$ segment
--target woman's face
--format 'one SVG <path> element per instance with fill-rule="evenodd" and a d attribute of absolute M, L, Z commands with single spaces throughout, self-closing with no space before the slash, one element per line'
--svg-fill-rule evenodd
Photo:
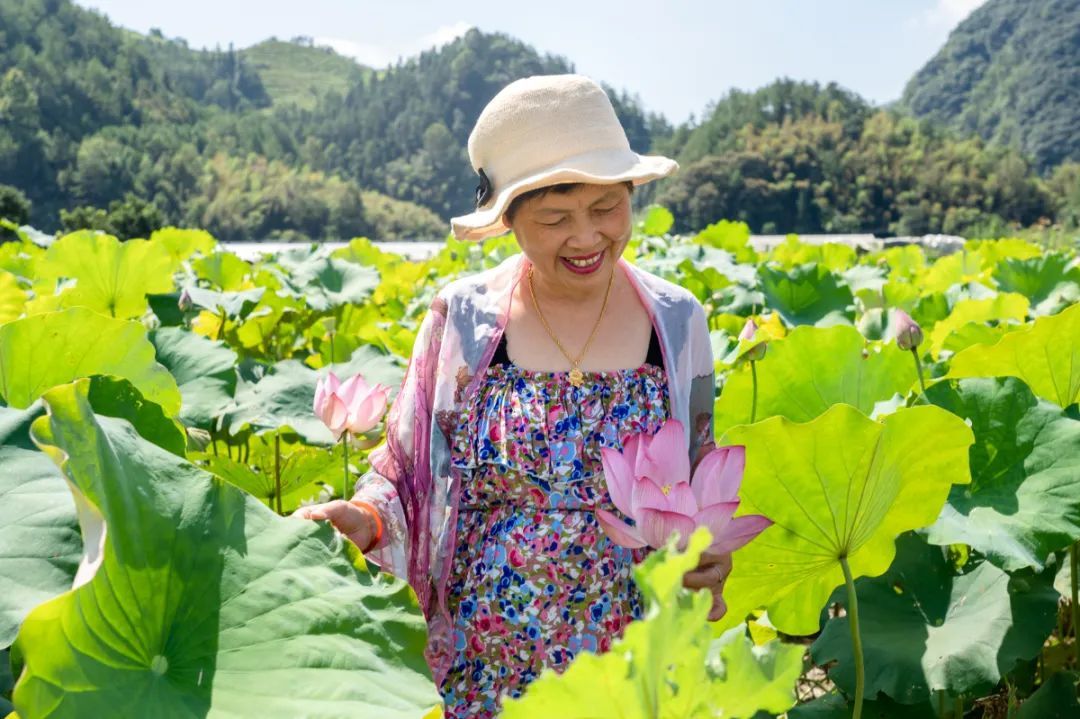
<path fill-rule="evenodd" d="M 522 251 L 534 266 L 534 272 L 545 284 L 583 290 L 606 286 L 614 262 L 620 257 L 631 235 L 632 223 L 630 193 L 627 187 L 621 184 L 584 184 L 567 193 L 551 192 L 526 200 L 515 213 L 512 222 L 507 224 L 514 232 Z"/>

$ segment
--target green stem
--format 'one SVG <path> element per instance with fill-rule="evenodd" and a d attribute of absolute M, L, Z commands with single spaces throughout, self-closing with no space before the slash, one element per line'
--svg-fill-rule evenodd
<path fill-rule="evenodd" d="M 329 338 L 330 346 L 330 354 L 329 363 L 332 364 L 335 362 L 334 343 L 335 332 L 330 332 Z"/>
<path fill-rule="evenodd" d="M 963 719 L 963 701 L 961 697 L 955 697 L 954 700 L 954 716 L 958 719 Z"/>
<path fill-rule="evenodd" d="M 221 320 L 218 331 L 216 339 L 221 340 L 223 336 L 225 327 L 227 320 L 227 314 L 225 309 L 223 307 L 221 315 Z"/>
<path fill-rule="evenodd" d="M 349 434 L 347 430 L 342 436 L 342 440 L 344 457 L 344 469 L 343 486 L 342 499 L 348 500 L 350 496 L 348 492 L 349 476 L 349 461 L 348 438 Z"/>
<path fill-rule="evenodd" d="M 752 405 L 750 422 L 752 425 L 755 421 L 756 415 L 756 407 L 758 391 L 758 387 L 756 371 L 756 364 L 755 360 L 750 362 L 752 374 Z"/>
<path fill-rule="evenodd" d="M 1074 666 L 1080 669 L 1080 605 L 1078 605 L 1078 595 L 1080 595 L 1080 577 L 1078 577 L 1078 567 L 1080 567 L 1080 557 L 1078 557 L 1078 543 L 1074 543 L 1070 548 L 1071 597 L 1072 629 L 1074 640 Z"/>
<path fill-rule="evenodd" d="M 219 452 L 216 439 L 216 433 L 212 428 L 210 433 L 213 452 L 215 457 L 219 456 Z"/>
<path fill-rule="evenodd" d="M 944 718 L 945 706 L 945 693 L 943 689 L 937 693 L 937 714 L 939 718 Z"/>
<path fill-rule="evenodd" d="M 839 559 L 844 574 L 848 597 L 847 613 L 849 618 L 854 654 L 856 686 L 855 703 L 852 719 L 860 719 L 862 714 L 865 680 L 864 661 L 860 630 L 857 596 L 850 568 L 846 557 L 842 556 Z"/>
<path fill-rule="evenodd" d="M 917 348 L 912 348 L 912 353 L 914 357 L 918 375 L 919 382 L 922 394 L 925 395 L 926 391 L 926 387 L 924 379 L 922 364 L 918 352 Z"/>
<path fill-rule="evenodd" d="M 275 496 L 276 510 L 279 515 L 283 514 L 282 504 L 281 475 L 281 468 L 280 435 L 275 435 Z"/>

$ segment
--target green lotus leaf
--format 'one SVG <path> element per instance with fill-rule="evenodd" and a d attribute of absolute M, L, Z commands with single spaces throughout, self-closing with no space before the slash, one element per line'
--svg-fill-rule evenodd
<path fill-rule="evenodd" d="M 184 288 L 193 306 L 206 310 L 219 316 L 223 311 L 227 317 L 233 319 L 241 319 L 248 316 L 259 303 L 264 296 L 265 288 L 261 287 L 240 291 L 233 291 L 219 292 L 196 287 Z"/>
<path fill-rule="evenodd" d="M 986 555 L 993 563 L 1008 571 L 1028 567 L 1042 568 L 1051 553 L 1065 548 L 1080 537 L 1080 440 L 1080 421 L 1067 417 L 1058 406 L 1037 399 L 1026 385 L 1014 378 L 976 379 L 937 383 L 925 395 L 934 404 L 970 421 L 976 440 L 969 453 L 972 484 L 954 487 L 938 521 L 929 529 L 929 541 L 942 545 L 964 543 Z"/>
<path fill-rule="evenodd" d="M 281 441 L 280 477 L 283 513 L 290 513 L 306 501 L 317 499 L 324 491 L 324 485 L 334 488 L 338 497 L 343 479 L 343 456 L 339 443 L 331 448 L 318 448 Z M 205 456 L 207 470 L 258 498 L 271 509 L 276 509 L 276 497 L 277 491 L 274 474 L 277 459 L 274 450 L 274 440 L 269 434 L 251 437 L 251 456 L 245 463 L 223 456 Z M 350 456 L 351 464 L 356 462 Z"/>
<path fill-rule="evenodd" d="M 0 270 L 0 324 L 8 322 L 17 318 L 23 314 L 28 296 L 27 292 L 21 287 L 16 276 L 8 271 Z"/>
<path fill-rule="evenodd" d="M 549 669 L 532 682 L 521 699 L 504 699 L 502 718 L 546 716 L 588 719 L 604 717 L 639 719 L 654 717 L 728 716 L 749 718 L 761 709 L 780 713 L 795 704 L 794 686 L 802 667 L 803 648 L 772 642 L 756 649 L 741 626 L 715 639 L 713 629 L 706 621 L 711 601 L 707 591 L 689 592 L 681 588 L 683 574 L 697 565 L 698 557 L 709 542 L 708 530 L 699 530 L 692 536 L 686 553 L 675 553 L 672 547 L 652 553 L 634 572 L 647 604 L 645 619 L 631 623 L 607 652 L 599 655 L 588 652 L 580 653 L 561 676 Z"/>
<path fill-rule="evenodd" d="M 952 695 L 990 689 L 1020 661 L 1036 656 L 1055 625 L 1059 595 L 1052 587 L 1052 573 L 1010 575 L 986 561 L 964 575 L 956 576 L 940 548 L 928 544 L 913 533 L 899 539 L 896 561 L 883 576 L 856 581 L 860 612 L 860 627 L 866 667 L 866 692 L 869 697 L 881 692 L 904 704 L 931 700 L 930 692 L 947 691 Z M 856 690 L 849 621 L 847 616 L 830 619 L 811 649 L 812 659 L 819 665 L 837 661 L 828 674 L 836 685 L 850 695 Z"/>
<path fill-rule="evenodd" d="M 234 406 L 222 415 L 222 425 L 229 428 L 230 433 L 237 434 L 245 427 L 250 427 L 258 434 L 287 427 L 295 431 L 309 443 L 322 445 L 333 444 L 333 436 L 323 423 L 314 414 L 313 407 L 315 388 L 318 378 L 331 369 L 341 379 L 359 373 L 370 383 L 380 382 L 396 389 L 400 382 L 402 370 L 394 358 L 380 353 L 372 347 L 365 346 L 357 349 L 350 362 L 315 371 L 296 360 L 286 360 L 273 365 L 261 379 L 254 383 L 242 382 L 237 388 Z"/>
<path fill-rule="evenodd" d="M 1032 324 L 1007 334 L 994 345 L 975 345 L 960 352 L 952 358 L 947 378 L 1010 376 L 1019 377 L 1039 396 L 1066 408 L 1080 399 L 1080 305 L 1075 305 L 1056 315 L 1036 318 Z"/>
<path fill-rule="evenodd" d="M 940 257 L 916 278 L 916 283 L 922 290 L 924 294 L 943 293 L 955 285 L 973 282 L 990 283 L 991 270 L 985 266 L 983 257 L 978 251 L 965 251 Z"/>
<path fill-rule="evenodd" d="M 1030 305 L 1027 298 L 1018 294 L 1003 293 L 991 299 L 967 299 L 958 301 L 949 316 L 935 324 L 929 334 L 930 349 L 936 359 L 951 333 L 971 322 L 983 323 L 993 321 L 1002 322 L 1013 321 L 1023 323 L 1027 316 Z"/>
<path fill-rule="evenodd" d="M 70 589 L 83 549 L 75 514 L 75 507 L 66 483 L 56 466 L 30 442 L 28 434 L 30 423 L 45 412 L 40 402 L 24 410 L 0 407 L 0 584 L 5 588 L 0 594 L 0 649 L 10 646 L 23 619 L 35 606 Z M 7 652 L 0 656 L 0 675 L 7 669 Z"/>
<path fill-rule="evenodd" d="M 45 249 L 27 240 L 0 243 L 0 269 L 11 273 L 20 278 L 28 280 L 36 276 L 36 268 L 45 254 Z"/>
<path fill-rule="evenodd" d="M 237 382 L 236 368 L 237 354 L 222 342 L 210 340 L 202 336 L 178 327 L 166 327 L 151 332 L 148 337 L 155 348 L 157 360 L 170 371 L 179 386 L 182 399 L 180 418 L 186 425 L 209 430 L 218 416 L 232 404 Z"/>
<path fill-rule="evenodd" d="M 732 281 L 714 267 L 699 267 L 689 260 L 685 260 L 679 265 L 680 279 L 680 285 L 691 291 L 701 302 L 708 302 L 721 290 L 731 285 Z"/>
<path fill-rule="evenodd" d="M 1069 257 L 1059 253 L 1048 253 L 1042 256 L 1024 259 L 1007 259 L 998 264 L 993 275 L 1001 291 L 1018 293 L 1027 297 L 1034 307 L 1048 299 L 1061 283 L 1080 283 L 1080 267 L 1074 266 Z"/>
<path fill-rule="evenodd" d="M 1038 690 L 1030 698 L 1023 702 L 1017 715 L 1017 719 L 1073 719 L 1080 715 L 1080 703 L 1077 699 L 1078 691 L 1078 675 L 1073 672 L 1058 672 L 1046 680 Z"/>
<path fill-rule="evenodd" d="M 1008 333 L 1023 328 L 1023 325 L 1003 324 L 992 326 L 979 322 L 970 322 L 950 333 L 943 343 L 942 350 L 946 350 L 954 354 L 974 345 L 982 344 L 989 345 L 995 343 Z"/>
<path fill-rule="evenodd" d="M 741 717 L 754 717 L 758 711 L 781 713 L 791 708 L 795 701 L 794 689 L 802 672 L 804 647 L 798 644 L 786 644 L 774 639 L 759 646 L 748 636 L 743 625 L 728 630 L 712 643 L 709 654 L 709 668 L 712 674 L 721 679 L 711 687 L 711 701 L 724 709 L 724 716 Z"/>
<path fill-rule="evenodd" d="M 854 298 L 851 291 L 838 276 L 817 263 L 810 263 L 794 268 L 789 272 L 763 265 L 758 267 L 758 275 L 768 307 L 777 311 L 788 325 L 812 324 L 824 327 L 839 324 L 851 324 L 854 320 Z"/>
<path fill-rule="evenodd" d="M 980 259 L 984 268 L 994 268 L 1004 261 L 1012 259 L 1028 259 L 1041 256 L 1045 251 L 1043 247 L 1030 241 L 1018 238 L 970 240 L 966 243 L 962 252 Z"/>
<path fill-rule="evenodd" d="M 758 262 L 758 255 L 749 241 L 751 234 L 749 226 L 745 223 L 726 220 L 722 220 L 709 225 L 693 237 L 693 243 L 709 246 L 718 249 L 724 250 L 734 255 L 738 262 L 752 264 Z"/>
<path fill-rule="evenodd" d="M 660 237 L 669 232 L 674 223 L 674 215 L 667 208 L 660 206 L 652 206 L 647 212 L 645 218 L 641 222 L 641 231 L 646 235 Z"/>
<path fill-rule="evenodd" d="M 902 532 L 934 523 L 953 484 L 969 484 L 968 449 L 974 438 L 963 420 L 936 406 L 919 406 L 899 410 L 876 423 L 848 404 L 837 404 L 811 422 L 799 424 L 780 416 L 727 430 L 719 443 L 745 446 L 746 456 L 739 514 L 762 514 L 775 522 L 747 546 L 737 551 L 725 592 L 730 607 L 725 622 L 739 622 L 753 609 L 765 607 L 774 626 L 790 635 L 810 635 L 819 629 L 820 613 L 834 589 L 845 581 L 839 560 L 846 557 L 853 576 L 882 574 L 893 561 L 895 538 Z"/>
<path fill-rule="evenodd" d="M 204 230 L 196 229 L 184 229 L 173 227 L 166 227 L 154 231 L 149 239 L 151 243 L 160 243 L 172 259 L 175 267 L 179 266 L 182 262 L 198 252 L 207 255 L 212 253 L 217 243 L 213 236 Z"/>
<path fill-rule="evenodd" d="M 57 281 L 63 278 L 75 279 L 76 285 L 63 290 L 58 298 L 59 306 L 55 308 L 85 307 L 118 319 L 138 318 L 148 310 L 145 294 L 169 292 L 173 289 L 173 261 L 163 245 L 143 240 L 132 240 L 122 243 L 115 237 L 90 231 L 80 231 L 65 236 L 48 248 L 44 260 L 38 264 L 35 288 L 40 294 L 51 295 L 55 290 Z"/>
<path fill-rule="evenodd" d="M 26 317 L 0 326 L 0 396 L 12 407 L 25 408 L 52 387 L 95 374 L 110 374 L 130 380 L 146 399 L 161 406 L 169 416 L 176 416 L 180 409 L 181 395 L 171 374 L 155 361 L 154 347 L 147 339 L 145 328 L 137 322 L 110 318 L 85 308 L 73 308 L 63 311 Z"/>
<path fill-rule="evenodd" d="M 818 328 L 796 327 L 786 338 L 770 341 L 766 358 L 756 363 L 758 385 L 757 420 L 779 415 L 800 422 L 814 419 L 836 403 L 847 403 L 870 415 L 876 402 L 891 398 L 895 393 L 906 394 L 917 380 L 913 358 L 892 343 L 868 346 L 857 329 L 845 326 Z M 753 389 L 752 375 L 748 367 L 730 372 L 715 407 L 714 420 L 717 436 L 736 424 L 748 423 L 750 419 Z"/>
<path fill-rule="evenodd" d="M 402 264 L 402 257 L 396 253 L 384 251 L 379 245 L 364 237 L 352 239 L 347 245 L 332 252 L 331 257 L 348 261 L 363 266 L 373 267 L 381 271 L 392 266 Z"/>
<path fill-rule="evenodd" d="M 788 719 L 850 719 L 853 715 L 853 709 L 843 695 L 836 693 L 830 693 L 794 708 L 787 714 Z M 935 716 L 935 712 L 928 703 L 909 705 L 895 703 L 885 696 L 875 701 L 864 701 L 862 707 L 862 716 L 866 719 L 927 719 Z"/>
<path fill-rule="evenodd" d="M 194 260 L 191 264 L 193 270 L 199 278 L 205 280 L 222 292 L 237 292 L 249 288 L 244 281 L 252 271 L 252 265 L 230 252 L 219 251 Z"/>
<path fill-rule="evenodd" d="M 855 265 L 857 258 L 856 250 L 850 246 L 833 242 L 818 244 L 811 244 L 799 241 L 796 235 L 788 235 L 783 242 L 775 246 L 768 254 L 767 261 L 773 261 L 786 269 L 790 269 L 811 262 L 817 263 L 834 272 L 841 272 Z"/>
<path fill-rule="evenodd" d="M 94 415 L 86 399 L 86 381 L 57 388 L 46 395 L 49 415 L 34 421 L 32 438 L 59 466 L 77 494 L 108 529 L 88 582 L 34 609 L 22 624 L 15 646 L 26 664 L 13 693 L 16 710 L 23 716 L 187 717 L 192 716 L 338 717 L 343 716 L 416 717 L 441 701 L 422 657 L 426 627 L 413 593 L 402 580 L 372 576 L 327 525 L 278 517 L 248 495 L 141 438 L 126 421 Z M 93 522 L 83 521 L 84 534 Z"/>
<path fill-rule="evenodd" d="M 373 268 L 326 256 L 321 251 L 310 256 L 298 255 L 291 255 L 277 258 L 277 262 L 288 270 L 289 274 L 281 278 L 283 282 L 300 294 L 313 310 L 322 311 L 348 304 L 359 304 L 369 300 L 372 292 L 380 282 L 379 272 Z"/>

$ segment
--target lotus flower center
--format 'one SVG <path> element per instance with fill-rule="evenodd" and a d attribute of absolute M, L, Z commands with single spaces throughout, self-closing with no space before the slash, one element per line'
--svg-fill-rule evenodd
<path fill-rule="evenodd" d="M 667 497 L 670 493 L 672 488 L 672 484 L 664 484 L 661 488 L 662 493 Z"/>

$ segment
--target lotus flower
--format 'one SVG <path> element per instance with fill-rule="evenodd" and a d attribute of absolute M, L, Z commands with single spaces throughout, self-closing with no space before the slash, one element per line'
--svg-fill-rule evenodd
<path fill-rule="evenodd" d="M 376 426 L 386 411 L 390 388 L 377 383 L 373 386 L 369 385 L 359 373 L 342 382 L 332 371 L 317 382 L 314 400 L 314 412 L 332 432 L 336 442 L 346 430 L 354 434 L 363 434 Z"/>
<path fill-rule="evenodd" d="M 636 521 L 633 527 L 607 510 L 596 509 L 599 524 L 616 544 L 631 548 L 664 546 L 672 531 L 679 531 L 679 549 L 684 549 L 692 532 L 699 526 L 706 526 L 714 537 L 708 551 L 719 554 L 728 554 L 745 545 L 773 523 L 760 514 L 732 518 L 739 505 L 738 493 L 745 464 L 745 451 L 743 446 L 727 446 L 715 449 L 702 458 L 693 474 L 692 482 L 683 424 L 676 420 L 668 420 L 654 436 L 636 434 L 627 439 L 622 452 L 607 448 L 601 450 L 605 478 L 612 501 L 621 512 Z"/>
<path fill-rule="evenodd" d="M 767 342 L 763 341 L 748 349 L 744 357 L 748 361 L 761 361 L 765 356 L 767 348 Z M 758 327 L 752 318 L 748 318 L 738 338 L 740 341 L 744 340 L 748 342 L 752 341 L 757 331 Z"/>
<path fill-rule="evenodd" d="M 894 318 L 896 341 L 899 348 L 906 351 L 915 349 L 923 342 L 923 333 L 920 325 L 911 318 L 907 313 L 902 310 L 894 310 Z"/>

